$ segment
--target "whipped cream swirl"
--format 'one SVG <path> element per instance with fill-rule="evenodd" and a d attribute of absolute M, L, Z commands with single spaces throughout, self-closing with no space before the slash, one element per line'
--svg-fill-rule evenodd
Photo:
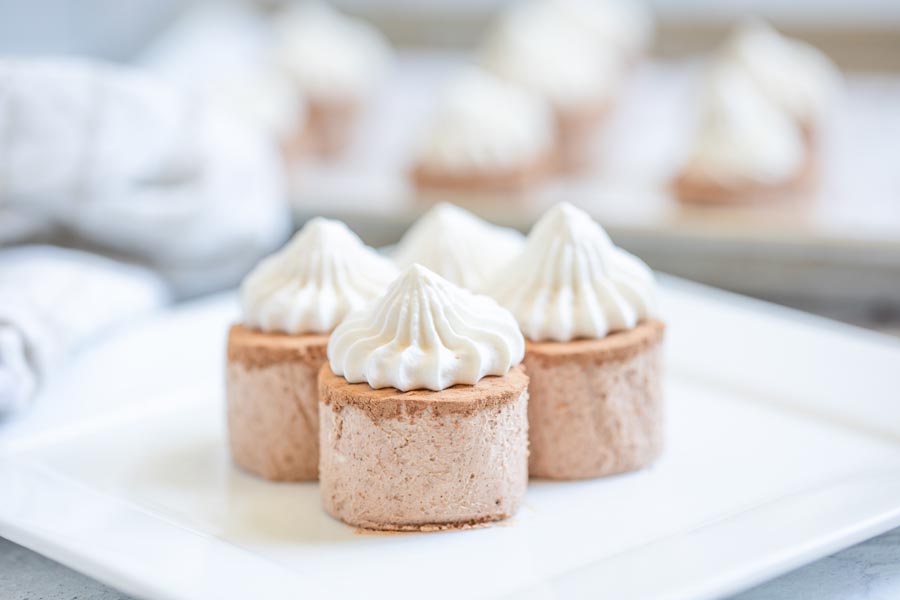
<path fill-rule="evenodd" d="M 560 203 L 546 213 L 535 225 L 527 239 L 524 251 L 499 274 L 488 292 L 513 313 L 526 337 L 534 341 L 569 341 L 580 338 L 602 338 L 610 333 L 633 328 L 641 321 L 653 315 L 655 310 L 656 287 L 652 272 L 640 259 L 616 247 L 603 229 L 584 212 L 567 203 Z"/>
<path fill-rule="evenodd" d="M 495 272 L 520 252 L 524 244 L 524 236 L 512 229 L 495 226 L 452 204 L 440 203 L 419 219 L 407 232 L 398 244 L 393 255 L 394 262 L 402 268 L 418 263 L 434 271 L 451 282 L 478 292 Z"/>
<path fill-rule="evenodd" d="M 421 265 L 411 265 L 393 282 L 384 296 L 372 305 L 351 314 L 333 332 L 328 345 L 328 357 L 332 371 L 352 383 L 367 382 L 373 389 L 392 387 L 402 391 L 425 389 L 437 391 L 459 384 L 473 385 L 487 375 L 502 376 L 523 359 L 524 339 L 513 316 L 489 297 L 477 295 L 452 284 Z"/>
<path fill-rule="evenodd" d="M 814 47 L 803 42 L 781 36 L 777 31 L 763 21 L 755 20 L 746 23 L 736 30 L 725 45 L 718 51 L 718 58 L 729 63 L 731 67 L 744 68 L 766 96 L 798 123 L 808 127 L 815 126 L 827 113 L 839 94 L 840 76 L 837 69 L 824 54 Z"/>
<path fill-rule="evenodd" d="M 519 87 L 506 82 L 481 69 L 473 67 L 467 70 L 450 85 L 420 145 L 417 163 L 430 171 L 447 173 L 497 172 L 531 166 L 545 160 L 552 152 L 555 136 L 555 125 L 551 108 L 542 98 Z"/>
<path fill-rule="evenodd" d="M 546 99 L 557 111 L 564 112 L 591 110 L 612 100 L 619 87 L 622 73 L 622 59 L 614 53 L 603 51 L 600 40 L 573 25 L 551 2 L 532 1 L 517 5 L 506 13 L 489 33 L 481 52 L 482 64 L 500 77 L 520 85 Z"/>
<path fill-rule="evenodd" d="M 398 272 L 392 263 L 367 246 L 343 223 L 316 217 L 307 223 L 279 252 L 263 260 L 246 278 L 241 287 L 241 301 L 245 325 L 265 331 L 292 334 L 327 333 L 340 323 L 347 314 L 380 296 Z"/>
<path fill-rule="evenodd" d="M 806 152 L 801 129 L 762 93 L 745 71 L 733 68 L 726 62 L 716 61 L 706 74 L 701 102 L 703 112 L 699 128 L 683 172 L 693 179 L 715 182 L 728 187 L 751 185 L 775 186 L 787 183 L 796 178 L 804 167 Z"/>
<path fill-rule="evenodd" d="M 384 37 L 373 27 L 363 22 L 343 15 L 323 3 L 312 1 L 295 5 L 279 18 L 276 29 L 279 39 L 279 57 L 281 63 L 307 97 L 314 102 L 360 102 L 380 84 L 390 63 L 391 51 Z"/>

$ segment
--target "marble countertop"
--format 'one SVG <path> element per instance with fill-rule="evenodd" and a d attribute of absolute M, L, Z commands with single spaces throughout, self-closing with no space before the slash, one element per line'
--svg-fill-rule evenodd
<path fill-rule="evenodd" d="M 837 553 L 734 596 L 732 600 L 794 600 L 802 598 L 815 598 L 819 600 L 893 600 L 900 597 L 900 528 Z M 0 598 L 14 600 L 36 599 L 49 600 L 72 600 L 76 598 L 89 598 L 93 600 L 129 600 L 128 596 L 0 537 Z"/>

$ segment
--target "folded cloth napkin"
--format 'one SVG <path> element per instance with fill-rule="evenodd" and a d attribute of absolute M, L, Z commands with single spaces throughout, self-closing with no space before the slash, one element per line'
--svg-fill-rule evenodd
<path fill-rule="evenodd" d="M 146 268 L 128 265 L 85 252 L 48 246 L 25 246 L 0 250 L 0 413 L 23 406 L 33 397 L 41 381 L 71 352 L 111 327 L 147 313 L 166 304 L 170 297 L 167 285 L 158 275 Z"/>
<path fill-rule="evenodd" d="M 231 284 L 259 258 L 286 238 L 290 225 L 282 163 L 273 140 L 223 108 L 222 104 L 201 101 L 137 70 L 79 59 L 0 59 L 0 207 L 29 214 L 63 229 L 79 243 L 124 255 L 162 273 L 179 293 L 193 294 Z"/>
<path fill-rule="evenodd" d="M 0 59 L 0 220 L 0 234 L 11 240 L 26 230 L 41 232 L 41 240 L 64 238 L 66 245 L 88 248 L 140 266 L 130 266 L 82 252 L 45 247 L 0 250 L 0 413 L 28 402 L 43 381 L 69 353 L 100 332 L 162 304 L 171 293 L 177 297 L 196 294 L 234 284 L 259 258 L 281 243 L 291 228 L 280 155 L 273 139 L 215 103 L 184 93 L 138 70 L 82 60 Z"/>

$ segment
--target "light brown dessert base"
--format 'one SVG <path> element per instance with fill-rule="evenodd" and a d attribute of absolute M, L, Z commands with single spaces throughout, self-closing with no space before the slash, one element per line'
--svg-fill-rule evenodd
<path fill-rule="evenodd" d="M 335 158 L 346 150 L 350 143 L 360 109 L 359 105 L 355 102 L 349 101 L 327 101 L 310 99 L 307 106 L 306 125 L 301 143 L 308 154 L 320 159 L 329 160 Z"/>
<path fill-rule="evenodd" d="M 661 452 L 664 440 L 661 345 L 665 326 L 660 321 L 649 320 L 631 330 L 612 334 L 600 340 L 578 340 L 570 342 L 527 342 L 524 362 L 529 376 L 530 476 L 564 480 L 592 478 L 640 469 L 654 461 Z"/>
<path fill-rule="evenodd" d="M 439 191 L 462 192 L 498 192 L 515 193 L 525 191 L 541 183 L 553 171 L 555 159 L 548 156 L 527 165 L 503 171 L 455 173 L 435 171 L 420 165 L 413 168 L 410 177 L 417 189 L 428 192 Z"/>
<path fill-rule="evenodd" d="M 812 148 L 808 148 L 809 156 L 802 170 L 791 180 L 779 185 L 746 184 L 741 186 L 727 185 L 707 179 L 697 177 L 688 172 L 683 172 L 674 179 L 671 185 L 673 193 L 682 203 L 705 205 L 733 205 L 762 204 L 774 202 L 781 202 L 792 199 L 801 199 L 809 197 L 814 190 L 818 179 L 819 163 L 814 154 Z"/>
<path fill-rule="evenodd" d="M 516 512 L 527 486 L 528 440 L 527 406 L 528 378 L 520 365 L 502 377 L 486 377 L 473 386 L 460 385 L 438 392 L 424 390 L 401 392 L 393 388 L 374 390 L 366 384 L 352 384 L 334 374 L 326 364 L 319 374 L 320 414 L 320 484 L 324 507 L 330 515 L 350 525 L 366 529 L 402 531 L 428 531 L 469 527 L 507 518 Z"/>
<path fill-rule="evenodd" d="M 558 135 L 557 170 L 563 173 L 571 173 L 583 170 L 589 166 L 591 161 L 592 145 L 598 129 L 612 111 L 611 103 L 604 101 L 574 109 L 556 111 L 556 118 Z"/>
<path fill-rule="evenodd" d="M 318 472 L 318 402 L 317 379 L 319 370 L 326 360 L 327 335 L 309 335 L 293 336 L 257 331 L 237 324 L 231 328 L 228 338 L 226 378 L 227 418 L 230 451 L 234 462 L 244 469 L 267 479 L 279 481 L 297 481 L 316 480 Z"/>

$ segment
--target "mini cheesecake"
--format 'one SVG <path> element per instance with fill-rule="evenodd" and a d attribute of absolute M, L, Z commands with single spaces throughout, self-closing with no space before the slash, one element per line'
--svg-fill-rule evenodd
<path fill-rule="evenodd" d="M 672 182 L 672 190 L 680 201 L 693 204 L 743 204 L 803 197 L 814 188 L 816 177 L 816 159 L 808 145 L 803 130 L 762 92 L 749 74 L 728 62 L 720 60 L 709 65 L 704 75 L 701 118 L 684 165 Z"/>
<path fill-rule="evenodd" d="M 552 109 L 547 102 L 535 94 L 507 82 L 480 68 L 469 67 L 456 77 L 443 93 L 436 111 L 427 125 L 419 142 L 411 175 L 412 181 L 419 191 L 494 192 L 520 192 L 532 187 L 547 177 L 554 168 L 556 135 Z"/>
<path fill-rule="evenodd" d="M 352 526 L 375 530 L 422 531 L 466 527 L 503 519 L 515 513 L 525 492 L 528 476 L 527 376 L 520 364 L 525 344 L 514 318 L 491 299 L 457 287 L 417 263 L 409 267 L 378 302 L 351 315 L 333 332 L 328 349 L 329 362 L 319 373 L 320 480 L 323 504 L 329 514 Z"/>
<path fill-rule="evenodd" d="M 661 454 L 664 440 L 664 409 L 662 361 L 663 323 L 654 317 L 655 287 L 651 270 L 638 259 L 616 247 L 602 229 L 587 214 L 563 202 L 548 211 L 531 230 L 522 253 L 497 274 L 487 291 L 516 316 L 526 338 L 525 366 L 529 377 L 530 476 L 554 479 L 580 479 L 605 476 L 646 467 Z"/>
<path fill-rule="evenodd" d="M 622 55 L 589 29 L 586 22 L 566 8 L 562 1 L 512 3 L 489 31 L 480 53 L 481 61 L 486 68 L 501 78 L 515 84 L 545 100 L 552 109 L 558 133 L 554 156 L 554 166 L 557 171 L 572 171 L 584 168 L 592 159 L 592 145 L 599 127 L 611 111 L 621 87 L 625 67 Z"/>
<path fill-rule="evenodd" d="M 457 385 L 440 391 L 418 390 L 402 392 L 393 388 L 373 389 L 366 383 L 351 384 L 324 365 L 319 375 L 321 460 L 321 488 L 324 507 L 329 514 L 349 524 L 366 529 L 423 531 L 466 527 L 507 518 L 515 513 L 527 487 L 528 471 L 527 375 L 520 365 L 502 377 L 486 377 L 474 385 Z"/>
<path fill-rule="evenodd" d="M 325 362 L 329 332 L 352 310 L 362 306 L 379 295 L 396 274 L 396 267 L 366 246 L 343 223 L 314 218 L 279 252 L 263 260 L 245 279 L 241 288 L 243 322 L 232 326 L 228 336 L 226 374 L 227 426 L 230 452 L 236 465 L 266 479 L 280 481 L 316 480 L 318 468 L 318 372 Z"/>
<path fill-rule="evenodd" d="M 784 37 L 760 20 L 741 24 L 717 52 L 702 77 L 700 125 L 685 165 L 672 183 L 674 194 L 683 202 L 695 204 L 743 204 L 808 198 L 813 196 L 819 179 L 819 161 L 825 120 L 840 92 L 840 73 L 822 53 L 805 43 Z"/>
<path fill-rule="evenodd" d="M 290 4 L 275 20 L 275 31 L 278 38 L 277 57 L 282 68 L 308 103 L 307 125 L 300 140 L 302 149 L 308 154 L 318 158 L 331 159 L 342 153 L 348 146 L 357 123 L 381 85 L 392 58 L 390 48 L 385 38 L 369 24 L 342 14 L 325 3 L 315 2 Z"/>
<path fill-rule="evenodd" d="M 235 324 L 228 335 L 226 382 L 229 446 L 234 462 L 246 470 L 271 480 L 290 481 L 316 480 L 318 471 L 318 408 L 317 375 L 326 360 L 327 334 L 293 335 L 265 333 Z"/>
<path fill-rule="evenodd" d="M 532 477 L 556 479 L 579 479 L 599 477 L 638 469 L 653 462 L 661 454 L 664 443 L 664 407 L 662 389 L 662 346 L 664 326 L 659 320 L 648 320 L 627 331 L 614 333 L 599 339 L 576 340 L 568 342 L 527 342 L 524 363 L 531 379 L 530 387 L 529 422 L 536 424 L 531 430 L 529 472 Z"/>

